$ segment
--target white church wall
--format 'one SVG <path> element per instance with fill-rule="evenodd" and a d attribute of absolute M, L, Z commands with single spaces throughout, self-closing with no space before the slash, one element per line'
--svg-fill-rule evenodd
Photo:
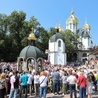
<path fill-rule="evenodd" d="M 49 53 L 49 60 L 52 65 L 54 65 L 54 53 Z"/>
<path fill-rule="evenodd" d="M 77 28 L 77 24 L 71 23 L 70 23 L 66 25 L 66 29 L 68 29 L 75 33 L 76 33 Z"/>
<path fill-rule="evenodd" d="M 58 64 L 62 65 L 66 65 L 67 61 L 66 60 L 66 53 L 49 53 L 49 56 L 50 60 L 48 61 L 50 61 L 52 65 L 60 65 Z"/>
<path fill-rule="evenodd" d="M 49 42 L 49 51 L 51 51 L 51 52 L 55 50 L 54 43 L 55 42 L 51 42 L 50 44 Z"/>
<path fill-rule="evenodd" d="M 58 51 L 58 47 L 57 49 L 58 45 L 57 42 L 53 42 L 49 43 L 49 50 L 50 52 L 54 52 Z"/>
<path fill-rule="evenodd" d="M 53 42 L 49 43 L 49 51 L 52 52 L 57 52 L 58 50 L 62 50 L 60 51 L 65 52 L 65 45 L 63 41 L 62 40 L 58 39 L 57 42 Z M 61 42 L 61 47 L 58 47 L 58 42 L 60 40 Z"/>
<path fill-rule="evenodd" d="M 57 51 L 60 52 L 65 52 L 65 43 L 60 39 L 57 40 L 57 46 L 56 44 L 57 48 Z M 59 48 L 58 42 L 61 41 L 61 46 Z"/>
<path fill-rule="evenodd" d="M 62 39 L 57 39 L 57 41 L 55 42 L 50 42 L 49 45 L 49 50 L 48 57 L 49 59 L 48 60 L 50 61 L 52 65 L 60 65 L 58 64 L 62 65 L 66 65 L 66 61 L 67 63 L 66 59 L 65 46 L 65 44 Z M 59 44 L 59 40 L 60 42 L 60 47 Z"/>
<path fill-rule="evenodd" d="M 64 53 L 58 53 L 57 56 L 57 64 L 64 65 L 66 65 L 66 54 Z"/>
<path fill-rule="evenodd" d="M 86 38 L 82 38 L 82 43 L 85 49 L 86 49 L 90 48 L 88 46 L 88 39 Z"/>

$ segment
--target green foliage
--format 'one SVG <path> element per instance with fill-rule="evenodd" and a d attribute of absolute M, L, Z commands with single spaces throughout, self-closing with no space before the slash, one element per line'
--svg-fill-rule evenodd
<path fill-rule="evenodd" d="M 76 34 L 75 34 L 69 30 L 64 30 L 66 31 L 62 32 L 63 37 L 64 35 L 66 49 L 67 57 L 68 62 L 69 61 L 73 60 L 71 59 L 74 52 L 76 48 L 77 48 L 75 43 L 79 41 L 78 40 L 79 36 Z"/>
<path fill-rule="evenodd" d="M 8 16 L 4 14 L 0 14 L 0 60 L 9 61 L 16 61 L 18 56 L 19 56 L 19 54 L 24 47 L 28 45 L 28 41 L 27 38 L 29 35 L 31 31 L 32 31 L 38 39 L 36 42 L 36 46 L 42 51 L 43 51 L 44 53 L 45 49 L 47 49 L 48 45 L 48 37 L 49 39 L 47 31 L 42 27 L 41 26 L 40 24 L 34 16 L 31 17 L 29 21 L 24 20 L 26 19 L 26 15 L 25 13 L 21 11 L 17 12 L 18 11 L 14 11 Z M 33 32 L 32 29 L 32 27 L 33 28 Z"/>
<path fill-rule="evenodd" d="M 52 27 L 51 26 L 50 31 L 45 30 L 41 25 L 37 19 L 33 16 L 31 17 L 29 21 L 26 21 L 26 13 L 25 13 L 21 11 L 17 12 L 18 11 L 14 11 L 11 13 L 12 14 L 8 16 L 4 14 L 0 14 L 0 60 L 3 59 L 5 60 L 3 61 L 16 61 L 18 56 L 19 56 L 19 54 L 24 47 L 28 45 L 28 42 L 27 37 L 29 36 L 30 32 L 34 33 L 37 39 L 36 43 L 35 41 L 37 47 L 44 53 L 45 53 L 45 50 L 48 49 L 48 45 L 49 39 L 56 31 L 54 27 Z M 59 33 L 62 33 L 65 39 L 66 51 L 68 58 L 69 62 L 72 55 L 73 54 L 75 49 L 77 48 L 76 44 L 80 43 L 78 41 L 79 36 L 73 33 L 69 30 L 65 30 L 65 31 Z"/>
<path fill-rule="evenodd" d="M 44 54 L 45 52 L 45 50 L 49 48 L 48 47 L 49 36 L 46 30 L 42 27 L 41 27 L 38 29 L 40 33 L 39 34 L 38 39 L 36 45 L 37 43 L 37 48 L 38 46 L 40 50 L 41 49 L 43 52 Z M 43 48 L 43 46 L 44 46 L 44 47 Z"/>
<path fill-rule="evenodd" d="M 1 47 L 4 43 L 4 40 L 0 40 L 0 45 Z"/>

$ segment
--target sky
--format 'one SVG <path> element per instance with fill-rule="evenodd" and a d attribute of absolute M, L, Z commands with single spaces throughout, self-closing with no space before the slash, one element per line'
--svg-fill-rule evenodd
<path fill-rule="evenodd" d="M 22 11 L 26 13 L 26 20 L 29 20 L 30 18 L 30 17 L 34 16 L 47 31 L 48 29 L 49 31 L 50 27 L 55 27 L 58 23 L 58 25 L 60 24 L 64 30 L 66 27 L 66 21 L 70 15 L 71 10 L 75 11 L 74 12 L 74 15 L 79 19 L 79 23 L 78 27 L 81 28 L 85 24 L 85 20 L 87 20 L 89 25 L 91 26 L 91 37 L 94 44 L 98 45 L 98 0 L 0 0 L 0 14 L 5 14 L 9 15 L 14 11 Z"/>

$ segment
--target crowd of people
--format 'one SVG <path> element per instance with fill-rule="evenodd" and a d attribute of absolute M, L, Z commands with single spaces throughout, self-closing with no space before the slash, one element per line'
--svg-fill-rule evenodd
<path fill-rule="evenodd" d="M 25 96 L 22 98 L 27 98 L 28 95 L 31 96 L 33 95 L 38 98 L 46 98 L 47 93 L 52 93 L 53 95 L 57 95 L 61 94 L 64 95 L 69 93 L 70 94 L 70 98 L 78 98 L 77 93 L 79 94 L 79 98 L 92 98 L 92 94 L 96 92 L 98 89 L 97 90 L 98 78 L 98 69 L 93 66 L 91 65 L 93 64 L 88 65 L 74 66 L 65 65 L 67 66 L 56 65 L 54 66 L 48 65 L 49 66 L 44 66 L 44 68 L 41 72 L 32 70 L 32 71 L 30 70 L 26 71 L 18 72 L 16 65 L 17 64 L 11 66 L 11 64 L 9 63 L 0 63 L 0 98 L 17 98 L 17 96 L 20 98 L 23 96 Z"/>

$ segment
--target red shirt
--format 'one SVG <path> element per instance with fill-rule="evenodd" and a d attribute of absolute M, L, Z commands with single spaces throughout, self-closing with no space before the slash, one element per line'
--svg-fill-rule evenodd
<path fill-rule="evenodd" d="M 78 77 L 78 85 L 81 87 L 86 87 L 86 77 L 82 75 Z"/>

